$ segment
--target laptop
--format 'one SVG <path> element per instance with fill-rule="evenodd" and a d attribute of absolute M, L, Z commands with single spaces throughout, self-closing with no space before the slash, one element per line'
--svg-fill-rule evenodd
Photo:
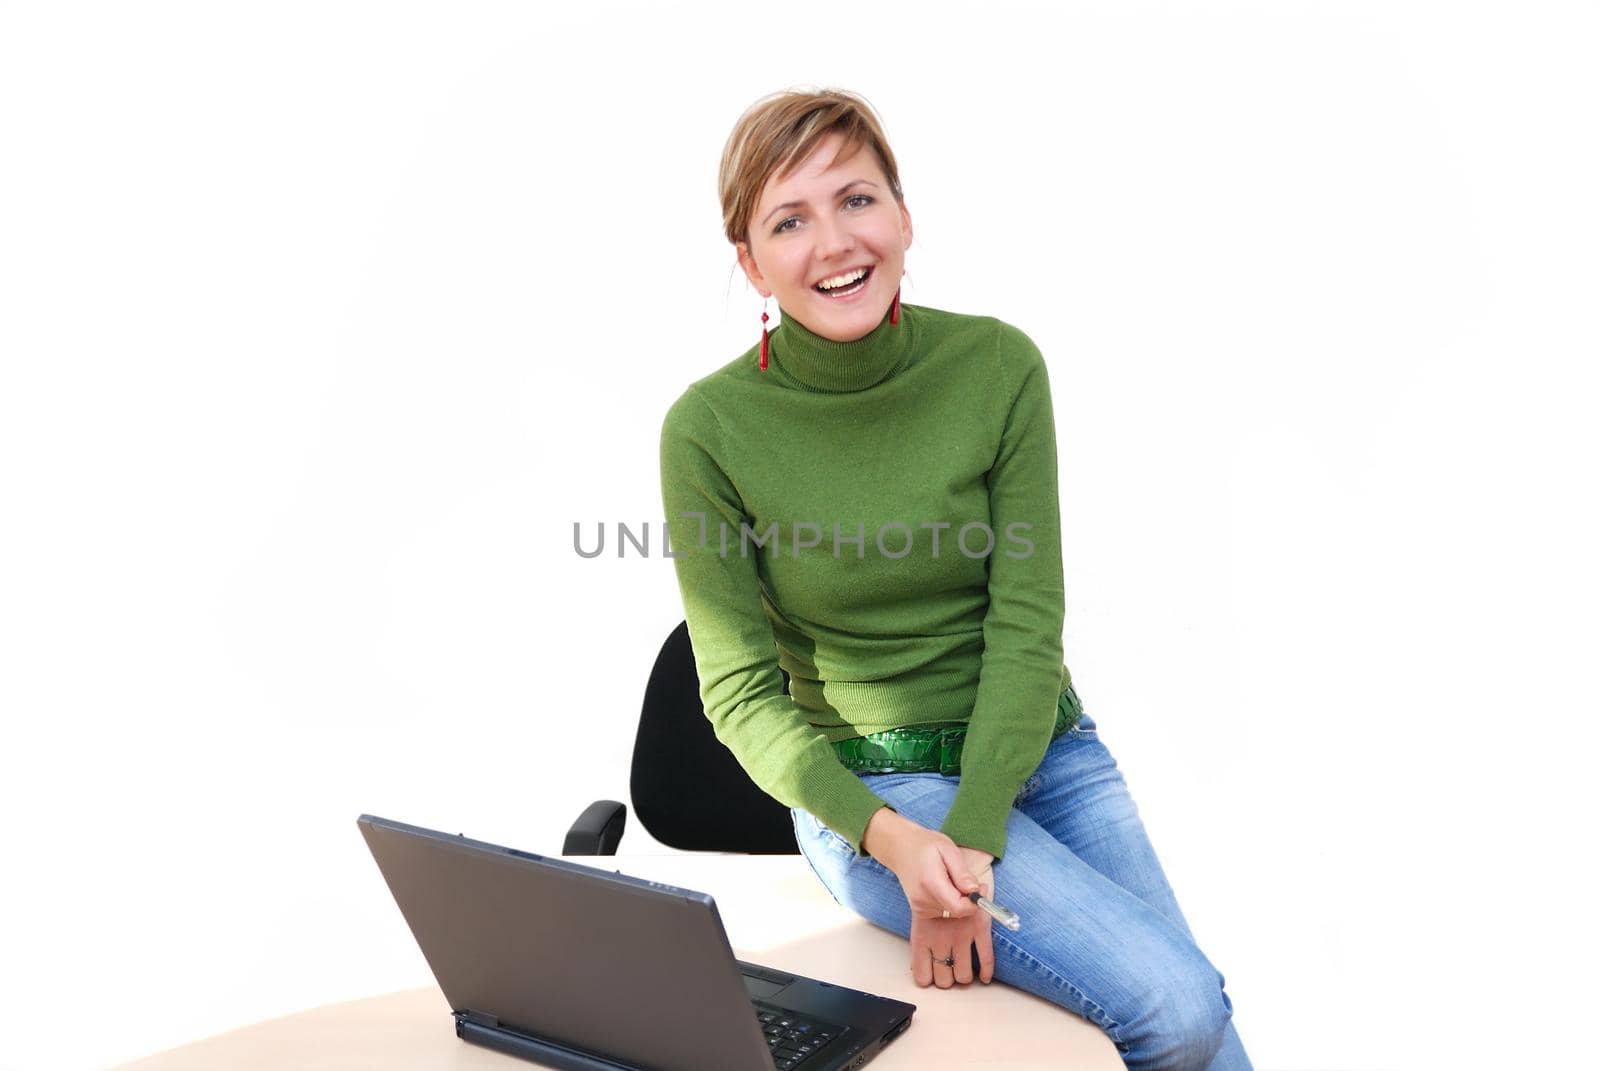
<path fill-rule="evenodd" d="M 358 826 L 453 1013 L 458 1038 L 555 1068 L 594 1071 L 837 1071 L 862 1067 L 909 1026 L 915 1005 L 736 960 L 711 895 L 362 814 Z"/>

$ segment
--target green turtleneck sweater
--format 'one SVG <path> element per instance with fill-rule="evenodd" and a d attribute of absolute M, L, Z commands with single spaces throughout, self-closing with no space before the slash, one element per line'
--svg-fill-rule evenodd
<path fill-rule="evenodd" d="M 1060 692 L 1071 679 L 1063 660 L 1064 595 L 1054 420 L 1046 365 L 1025 333 L 1000 320 L 902 303 L 898 325 L 888 318 L 860 340 L 832 342 L 787 315 L 770 336 L 769 369 L 759 369 L 758 346 L 689 386 L 665 416 L 660 444 L 665 517 L 706 712 L 717 734 L 758 786 L 785 805 L 807 810 L 852 843 L 860 855 L 867 821 L 885 802 L 841 764 L 830 742 L 898 727 L 937 723 L 967 723 L 959 786 L 941 829 L 957 843 L 1003 856 L 1011 803 L 1049 745 Z M 786 695 L 779 666 L 792 678 Z"/>

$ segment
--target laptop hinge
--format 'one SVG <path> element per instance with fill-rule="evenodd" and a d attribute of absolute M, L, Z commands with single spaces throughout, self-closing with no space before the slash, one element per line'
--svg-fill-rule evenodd
<path fill-rule="evenodd" d="M 457 1018 L 471 1023 L 478 1026 L 494 1029 L 500 1027 L 497 1016 L 468 1009 L 455 1013 Z"/>

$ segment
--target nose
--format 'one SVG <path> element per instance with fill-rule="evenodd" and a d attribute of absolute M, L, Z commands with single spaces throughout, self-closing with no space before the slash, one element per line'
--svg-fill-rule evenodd
<path fill-rule="evenodd" d="M 827 261 L 849 252 L 854 246 L 853 237 L 845 224 L 836 219 L 824 217 L 813 228 L 812 232 L 815 238 L 814 253 L 818 260 Z"/>

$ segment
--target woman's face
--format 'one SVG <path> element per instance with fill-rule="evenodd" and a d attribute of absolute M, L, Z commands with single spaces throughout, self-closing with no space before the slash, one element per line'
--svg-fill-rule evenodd
<path fill-rule="evenodd" d="M 736 243 L 740 265 L 761 295 L 775 297 L 783 311 L 817 334 L 835 341 L 850 341 L 868 334 L 881 323 L 902 280 L 904 253 L 912 239 L 910 214 L 894 197 L 875 153 L 863 146 L 848 159 L 834 160 L 844 138 L 836 133 L 826 137 L 790 176 L 769 178 L 759 198 L 749 227 L 749 243 Z M 831 295 L 817 284 L 837 281 L 863 268 L 868 270 L 864 283 L 834 286 Z"/>

